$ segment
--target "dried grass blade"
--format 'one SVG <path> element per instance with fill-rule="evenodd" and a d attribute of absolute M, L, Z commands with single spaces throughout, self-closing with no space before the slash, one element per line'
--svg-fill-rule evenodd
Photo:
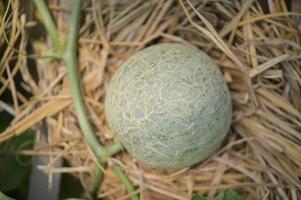
<path fill-rule="evenodd" d="M 238 26 L 242 26 L 249 23 L 253 23 L 258 21 L 262 21 L 269 18 L 279 17 L 286 16 L 296 16 L 300 17 L 301 15 L 300 13 L 290 12 L 282 12 L 278 13 L 272 13 L 264 15 L 262 15 L 250 18 L 246 20 L 242 21 L 238 24 Z"/>
<path fill-rule="evenodd" d="M 46 117 L 53 115 L 65 108 L 71 104 L 71 100 L 67 99 L 68 100 L 57 100 L 51 101 L 45 104 L 41 107 L 34 111 L 30 114 L 24 118 L 14 124 L 13 123 L 10 127 L 0 134 L 0 143 L 14 136 L 16 136 L 20 134 L 40 121 Z"/>
<path fill-rule="evenodd" d="M 257 67 L 250 70 L 249 73 L 249 77 L 252 78 L 257 75 L 276 65 L 279 63 L 280 63 L 290 58 L 291 57 L 287 54 L 282 54 L 284 55 L 281 55 L 270 60 L 262 64 Z"/>
<path fill-rule="evenodd" d="M 246 0 L 243 5 L 240 9 L 239 13 L 236 14 L 236 15 L 230 23 L 223 27 L 223 28 L 219 33 L 220 37 L 223 37 L 229 33 L 229 32 L 234 31 L 235 31 L 239 24 L 239 22 L 243 16 L 250 7 L 254 0 Z"/>
<path fill-rule="evenodd" d="M 299 122 L 301 119 L 301 114 L 297 109 L 293 107 L 289 101 L 282 96 L 274 92 L 270 91 L 266 89 L 261 88 L 255 91 L 257 92 L 257 93 L 264 97 L 277 106 L 282 109 L 289 113 L 295 115 L 297 118 L 298 116 Z"/>

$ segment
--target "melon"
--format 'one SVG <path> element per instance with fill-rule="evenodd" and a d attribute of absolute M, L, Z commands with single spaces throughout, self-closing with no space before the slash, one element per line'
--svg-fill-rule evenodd
<path fill-rule="evenodd" d="M 105 104 L 106 117 L 109 125 L 116 134 L 129 153 L 138 160 L 154 168 L 172 170 L 183 168 L 193 165 L 207 158 L 219 148 L 229 129 L 232 116 L 232 107 L 230 93 L 221 71 L 210 57 L 193 45 L 173 43 L 162 43 L 145 48 L 131 57 L 121 66 L 112 79 L 107 89 Z"/>

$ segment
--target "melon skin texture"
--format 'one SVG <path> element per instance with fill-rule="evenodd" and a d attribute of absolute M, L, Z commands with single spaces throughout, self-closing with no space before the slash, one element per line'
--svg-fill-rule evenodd
<path fill-rule="evenodd" d="M 192 45 L 171 43 L 163 43 L 146 48 L 129 58 L 119 69 L 111 81 L 107 91 L 105 102 L 105 110 L 108 123 L 128 151 L 138 160 L 155 168 L 173 170 L 193 165 L 205 159 L 219 148 L 229 129 L 232 116 L 232 107 L 230 93 L 222 74 L 217 66 L 209 56 Z"/>

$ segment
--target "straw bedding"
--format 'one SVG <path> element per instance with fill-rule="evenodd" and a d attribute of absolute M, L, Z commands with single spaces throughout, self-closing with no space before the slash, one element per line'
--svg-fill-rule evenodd
<path fill-rule="evenodd" d="M 104 178 L 97 194 L 105 199 L 127 199 L 130 195 L 125 192 L 124 187 L 112 172 L 110 167 L 114 162 L 120 165 L 135 185 L 142 199 L 177 199 L 182 200 L 189 199 L 192 193 L 200 193 L 211 197 L 228 188 L 236 189 L 244 199 L 292 199 L 296 200 L 301 198 L 301 87 L 301 75 L 300 58 L 301 54 L 299 14 L 289 12 L 283 0 L 267 2 L 268 11 L 257 1 L 252 0 L 238 1 L 220 1 L 216 0 L 196 1 L 153 0 L 149 1 L 136 0 L 126 1 L 121 0 L 107 1 L 92 0 L 83 2 L 78 54 L 81 74 L 81 79 L 84 84 L 85 98 L 89 111 L 89 117 L 96 135 L 103 144 L 111 144 L 114 140 L 114 134 L 107 125 L 104 113 L 104 100 L 107 86 L 119 66 L 129 57 L 139 50 L 156 43 L 171 42 L 190 43 L 203 50 L 213 58 L 221 69 L 231 91 L 234 113 L 231 130 L 221 149 L 205 161 L 189 168 L 171 172 L 154 170 L 143 165 L 135 160 L 125 151 L 109 159 Z M 22 133 L 27 128 L 43 123 L 47 125 L 49 132 L 47 143 L 39 140 L 39 130 L 37 134 L 37 145 L 35 150 L 19 152 L 24 154 L 39 155 L 49 155 L 51 159 L 48 165 L 41 168 L 49 173 L 71 173 L 79 177 L 83 185 L 87 185 L 89 177 L 95 167 L 95 159 L 82 137 L 70 96 L 69 85 L 64 64 L 56 60 L 48 59 L 36 59 L 37 81 L 32 75 L 28 57 L 7 48 L 2 56 L 0 67 L 1 82 L 0 95 L 7 88 L 11 93 L 13 105 L 1 101 L 0 109 L 10 113 L 15 117 L 12 123 L 0 136 L 0 143 Z M 14 11 L 6 25 L 10 31 L 8 37 L 11 47 L 18 43 L 17 50 L 26 54 L 26 44 L 31 44 L 35 55 L 44 55 L 52 48 L 46 37 L 31 39 L 26 31 L 38 25 L 38 20 L 23 14 L 20 18 L 21 9 L 17 1 L 13 1 Z M 54 1 L 49 4 L 61 35 L 67 37 L 67 26 L 70 15 L 69 8 Z M 22 87 L 33 95 L 27 100 L 16 87 L 13 78 L 17 72 L 21 72 L 23 77 Z M 70 168 L 54 168 L 54 162 L 60 158 L 66 158 L 71 164 Z M 15 60 L 14 66 L 8 68 L 9 60 Z M 4 41 L 1 36 L 1 46 Z"/>

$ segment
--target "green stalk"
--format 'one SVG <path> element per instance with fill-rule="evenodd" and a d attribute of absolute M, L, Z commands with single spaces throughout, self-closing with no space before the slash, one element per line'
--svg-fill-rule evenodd
<path fill-rule="evenodd" d="M 74 0 L 73 3 L 71 21 L 69 35 L 66 48 L 62 57 L 66 64 L 71 90 L 71 94 L 75 109 L 82 132 L 85 139 L 89 146 L 92 150 L 101 166 L 105 165 L 106 158 L 121 151 L 122 147 L 121 143 L 116 143 L 108 147 L 103 148 L 94 134 L 92 127 L 88 119 L 88 111 L 86 107 L 84 99 L 83 90 L 80 83 L 80 79 L 78 70 L 77 57 L 76 53 L 77 49 L 77 43 L 78 33 L 80 14 L 81 0 Z M 60 55 L 63 51 L 59 49 L 61 46 L 62 47 L 58 38 L 56 27 L 55 27 L 50 14 L 46 6 L 44 1 L 40 0 L 34 0 L 38 10 L 39 10 L 43 17 L 44 23 L 53 43 L 55 47 L 58 47 L 59 52 Z M 130 193 L 135 191 L 133 185 L 124 173 L 120 167 L 116 165 L 117 166 L 113 166 L 113 170 L 118 177 L 125 186 L 128 192 Z M 97 166 L 92 176 L 92 183 L 91 185 L 92 193 L 95 193 L 100 182 L 102 178 L 102 167 Z M 130 199 L 135 200 L 139 200 L 139 196 L 136 194 Z"/>
<path fill-rule="evenodd" d="M 47 31 L 49 34 L 54 47 L 56 51 L 62 51 L 59 39 L 59 35 L 57 31 L 56 27 L 53 21 L 45 3 L 44 0 L 34 0 L 34 2 L 37 8 L 40 12 L 39 12 L 41 15 L 43 19 L 45 27 L 46 27 Z"/>
<path fill-rule="evenodd" d="M 122 144 L 120 142 L 116 142 L 118 143 L 115 143 L 109 146 L 110 147 L 105 147 L 107 154 L 106 158 L 107 157 L 110 157 L 120 152 L 123 148 Z"/>
<path fill-rule="evenodd" d="M 78 70 L 76 53 L 77 47 L 78 28 L 79 26 L 80 10 L 81 0 L 74 0 L 73 5 L 72 11 L 70 31 L 69 35 L 66 49 L 65 53 L 63 57 L 66 64 L 71 87 L 71 91 L 75 109 L 79 120 L 80 126 L 83 132 L 85 138 L 90 147 L 93 151 L 97 157 L 97 158 L 101 160 L 101 164 L 103 164 L 103 160 L 112 155 L 118 153 L 123 148 L 120 142 L 114 144 L 109 147 L 103 148 L 94 134 L 90 123 L 87 117 L 88 113 L 83 96 L 84 96 L 82 90 Z"/>
<path fill-rule="evenodd" d="M 58 56 L 63 58 L 66 64 L 71 90 L 71 94 L 78 120 L 86 142 L 92 150 L 98 161 L 101 166 L 97 166 L 95 172 L 93 173 L 91 182 L 92 182 L 91 188 L 92 193 L 96 191 L 99 184 L 102 178 L 102 173 L 103 169 L 101 167 L 105 163 L 103 158 L 105 158 L 108 156 L 105 149 L 101 146 L 94 134 L 90 123 L 88 120 L 88 114 L 87 110 L 83 96 L 83 92 L 81 87 L 79 75 L 78 70 L 76 50 L 77 50 L 77 40 L 78 34 L 77 34 L 79 23 L 81 0 L 76 0 L 73 2 L 72 15 L 70 29 L 67 46 L 63 55 Z M 57 35 L 56 27 L 55 27 L 50 14 L 44 1 L 39 0 L 35 0 L 36 6 L 40 13 L 43 13 L 43 18 L 45 26 L 50 36 L 53 43 L 57 46 L 61 46 L 61 44 L 57 44 L 59 42 Z M 58 53 L 62 54 L 62 50 Z"/>
<path fill-rule="evenodd" d="M 75 109 L 79 122 L 81 128 L 86 141 L 87 142 L 101 164 L 103 164 L 102 158 L 106 157 L 107 153 L 105 149 L 101 146 L 93 132 L 92 127 L 88 119 L 88 114 L 87 110 L 83 96 L 83 91 L 80 84 L 79 77 L 77 59 L 76 51 L 77 49 L 77 42 L 80 13 L 81 0 L 74 0 L 73 3 L 71 21 L 70 30 L 66 50 L 63 56 L 65 62 L 67 67 L 68 75 L 70 82 L 71 92 L 74 105 Z"/>
<path fill-rule="evenodd" d="M 79 24 L 80 12 L 81 0 L 74 0 L 72 10 L 71 23 L 69 36 L 65 53 L 63 57 L 67 67 L 71 87 L 71 91 L 74 104 L 77 115 L 79 119 L 79 122 L 85 138 L 90 147 L 101 162 L 99 163 L 104 164 L 104 160 L 108 157 L 118 152 L 122 149 L 122 145 L 119 143 L 114 144 L 107 148 L 103 148 L 94 134 L 90 123 L 87 118 L 88 114 L 86 106 L 84 101 L 82 89 L 80 84 L 80 80 L 78 70 L 76 53 L 77 47 L 77 41 Z"/>
<path fill-rule="evenodd" d="M 89 146 L 92 150 L 97 158 L 100 165 L 103 166 L 105 163 L 104 158 L 107 157 L 107 153 L 106 149 L 102 147 L 95 135 L 94 135 L 92 127 L 88 119 L 88 112 L 85 103 L 84 99 L 83 90 L 80 83 L 79 73 L 76 54 L 79 23 L 80 14 L 80 10 L 81 0 L 75 0 L 73 3 L 70 30 L 66 50 L 63 57 L 67 67 L 71 90 L 72 97 L 75 109 L 79 122 L 82 131 L 85 139 Z M 103 169 L 97 165 L 95 170 L 92 175 L 91 180 L 90 190 L 93 197 L 97 198 L 97 190 L 103 176 Z"/>
<path fill-rule="evenodd" d="M 115 164 L 113 164 L 112 169 L 113 171 L 119 179 L 123 184 L 124 185 L 126 189 L 129 194 L 135 192 L 135 190 L 131 182 L 127 176 L 125 174 L 122 169 L 122 168 Z M 138 195 L 139 194 L 133 194 L 131 198 L 131 200 L 138 200 L 140 199 Z"/>
<path fill-rule="evenodd" d="M 103 169 L 99 168 L 101 167 L 96 166 L 96 168 L 94 170 L 89 183 L 89 189 L 93 197 L 93 199 L 97 199 L 97 194 L 99 186 L 101 183 L 103 176 Z"/>
<path fill-rule="evenodd" d="M 93 173 L 91 180 L 90 187 L 90 191 L 94 192 L 92 193 L 96 192 L 99 185 L 102 179 L 103 173 L 103 169 L 97 166 L 96 165 L 95 171 Z M 121 143 L 118 142 L 113 144 L 108 147 L 104 147 L 106 148 L 107 155 L 105 159 L 104 157 L 104 160 L 106 160 L 106 158 L 112 156 L 120 152 L 123 148 L 123 145 L 122 147 Z M 94 196 L 96 195 L 94 194 L 93 194 Z"/>

